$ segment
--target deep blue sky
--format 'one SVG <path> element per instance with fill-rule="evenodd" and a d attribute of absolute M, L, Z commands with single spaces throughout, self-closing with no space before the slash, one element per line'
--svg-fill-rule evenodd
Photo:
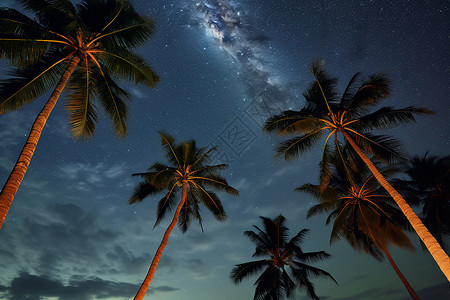
<path fill-rule="evenodd" d="M 96 135 L 88 141 L 74 141 L 70 136 L 63 100 L 59 103 L 49 120 L 27 173 L 0 233 L 0 299 L 52 299 L 67 300 L 132 298 L 146 273 L 154 253 L 170 220 L 166 220 L 153 230 L 157 197 L 131 207 L 126 203 L 139 179 L 131 177 L 131 173 L 143 171 L 156 161 L 164 161 L 157 130 L 166 131 L 178 140 L 195 139 L 199 145 L 219 145 L 219 151 L 214 161 L 230 163 L 223 175 L 241 192 L 238 198 L 221 195 L 229 220 L 220 224 L 204 210 L 204 233 L 194 223 L 186 234 L 174 229 L 146 299 L 246 300 L 252 298 L 254 277 L 235 287 L 228 278 L 233 265 L 251 260 L 253 245 L 242 233 L 260 222 L 258 216 L 275 217 L 281 213 L 287 217 L 287 224 L 293 234 L 304 228 L 311 229 L 304 243 L 304 251 L 328 251 L 333 257 L 316 265 L 331 273 L 339 283 L 339 287 L 326 280 L 314 280 L 318 295 L 323 299 L 409 299 L 408 294 L 387 261 L 380 263 L 365 254 L 356 252 L 343 241 L 329 245 L 330 227 L 325 227 L 325 215 L 306 220 L 306 211 L 316 200 L 292 190 L 306 182 L 316 183 L 319 158 L 313 151 L 288 163 L 272 160 L 278 137 L 261 133 L 260 124 L 269 113 L 288 108 L 302 108 L 301 92 L 314 80 L 307 67 L 316 59 L 324 59 L 330 73 L 338 77 L 342 88 L 359 70 L 364 76 L 376 72 L 386 72 L 392 79 L 392 96 L 382 104 L 402 107 L 411 105 L 425 106 L 438 112 L 434 117 L 418 117 L 418 123 L 402 126 L 390 132 L 401 140 L 411 155 L 422 155 L 428 150 L 434 155 L 448 155 L 450 148 L 450 56 L 450 2 L 442 0 L 430 1 L 293 1 L 244 0 L 221 2 L 240 22 L 238 26 L 223 33 L 233 38 L 222 43 L 204 25 L 205 15 L 196 9 L 196 1 L 132 0 L 139 13 L 152 15 L 157 25 L 156 34 L 139 51 L 152 65 L 162 80 L 154 90 L 125 84 L 132 90 L 133 99 L 129 106 L 129 136 L 125 139 L 116 138 L 107 119 L 102 116 Z M 415 234 L 410 234 L 417 250 L 410 252 L 392 247 L 392 254 L 402 272 L 423 299 L 442 299 L 450 297 L 450 286 L 428 253 L 422 250 Z M 44 97 L 18 111 L 0 116 L 0 183 L 6 180 L 35 117 L 46 99 Z M 0 61 L 3 79 L 9 67 L 6 61 Z M 14 7 L 14 1 L 2 1 L 2 5 Z"/>

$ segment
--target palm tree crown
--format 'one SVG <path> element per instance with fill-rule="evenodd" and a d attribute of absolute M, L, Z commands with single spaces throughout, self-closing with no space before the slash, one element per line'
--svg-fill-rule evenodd
<path fill-rule="evenodd" d="M 179 201 L 172 220 L 165 233 L 162 241 L 156 252 L 148 272 L 141 286 L 134 299 L 142 299 L 147 291 L 171 232 L 177 223 L 183 232 L 187 231 L 192 218 L 198 221 L 203 230 L 200 212 L 200 204 L 204 205 L 220 221 L 225 220 L 226 215 L 221 202 L 217 195 L 209 190 L 210 188 L 238 196 L 238 191 L 231 187 L 224 178 L 217 173 L 226 168 L 227 164 L 207 165 L 210 155 L 215 149 L 206 147 L 198 149 L 194 141 L 184 141 L 178 145 L 174 144 L 174 139 L 166 134 L 160 133 L 162 145 L 170 165 L 159 163 L 152 164 L 148 172 L 132 174 L 136 176 L 142 176 L 144 180 L 137 187 L 129 200 L 130 204 L 139 202 L 148 196 L 162 192 L 166 193 L 158 203 L 156 225 L 161 221 L 168 211 L 172 210 L 176 203 L 177 194 L 181 188 L 181 197 Z"/>
<path fill-rule="evenodd" d="M 378 260 L 383 258 L 382 250 L 390 243 L 408 249 L 413 249 L 411 242 L 403 231 L 410 229 L 406 219 L 399 209 L 395 206 L 395 202 L 391 198 L 370 173 L 366 167 L 360 166 L 358 174 L 353 174 L 350 181 L 346 176 L 346 172 L 339 158 L 335 157 L 333 161 L 335 172 L 328 186 L 322 191 L 320 185 L 305 184 L 295 190 L 308 193 L 319 199 L 320 203 L 313 206 L 308 210 L 307 218 L 319 213 L 330 212 L 326 220 L 327 226 L 334 219 L 330 240 L 330 244 L 344 236 L 352 247 L 358 250 L 363 250 Z M 390 168 L 381 171 L 384 176 L 390 176 L 398 171 L 398 169 Z"/>
<path fill-rule="evenodd" d="M 331 256 L 324 251 L 314 252 L 303 252 L 300 245 L 309 230 L 305 228 L 299 232 L 291 239 L 287 241 L 288 233 L 288 229 L 284 224 L 286 220 L 284 216 L 281 215 L 274 219 L 263 217 L 259 217 L 263 220 L 264 229 L 254 226 L 258 232 L 250 231 L 243 232 L 250 240 L 256 244 L 256 250 L 252 257 L 268 257 L 264 259 L 236 265 L 231 272 L 230 276 L 236 284 L 240 283 L 243 279 L 259 272 L 265 269 L 255 282 L 256 287 L 254 297 L 255 300 L 277 300 L 285 298 L 294 298 L 296 289 L 300 291 L 306 290 L 309 296 L 313 299 L 319 299 L 315 292 L 313 284 L 309 279 L 308 276 L 321 277 L 327 277 L 336 282 L 334 278 L 327 272 L 321 269 L 311 266 L 306 263 L 322 260 Z"/>
<path fill-rule="evenodd" d="M 46 93 L 56 85 L 71 62 L 76 61 L 76 67 L 68 83 L 68 102 L 66 106 L 69 112 L 71 128 L 75 137 L 90 137 L 95 131 L 97 116 L 95 101 L 96 98 L 112 120 L 115 132 L 120 135 L 125 135 L 127 131 L 126 123 L 127 119 L 126 105 L 129 95 L 124 89 L 120 88 L 115 77 L 147 85 L 153 87 L 159 79 L 150 66 L 138 55 L 131 50 L 141 45 L 155 32 L 152 20 L 136 13 L 129 1 L 113 0 L 85 0 L 76 6 L 67 0 L 17 0 L 24 8 L 35 15 L 37 19 L 32 19 L 16 10 L 7 8 L 0 8 L 0 57 L 8 58 L 15 67 L 10 79 L 0 82 L 0 114 L 20 108 Z"/>
<path fill-rule="evenodd" d="M 309 193 L 319 199 L 320 203 L 311 207 L 307 214 L 308 218 L 316 214 L 324 212 L 330 212 L 326 220 L 327 225 L 333 220 L 330 244 L 343 236 L 355 250 L 362 250 L 381 261 L 385 255 L 410 294 L 415 299 L 419 299 L 416 293 L 399 269 L 393 260 L 388 247 L 390 243 L 399 247 L 411 250 L 415 248 L 404 231 L 410 229 L 409 224 L 400 210 L 394 205 L 395 203 L 377 181 L 374 176 L 369 173 L 367 167 L 361 166 L 358 173 L 351 177 L 351 181 L 347 178 L 339 157 L 334 159 L 336 172 L 329 184 L 323 191 L 319 185 L 305 184 L 295 190 Z M 399 170 L 391 168 L 381 172 L 385 176 L 389 176 Z"/>
<path fill-rule="evenodd" d="M 331 159 L 333 150 L 338 153 L 345 164 L 351 164 L 352 152 L 348 152 L 350 156 L 343 154 L 342 140 L 339 139 L 339 134 L 352 138 L 360 148 L 373 157 L 384 162 L 391 163 L 402 159 L 403 152 L 398 141 L 391 137 L 373 134 L 369 131 L 376 129 L 385 129 L 398 125 L 399 123 L 415 121 L 414 114 L 431 114 L 430 110 L 423 108 L 409 107 L 397 109 L 387 106 L 381 108 L 371 113 L 367 113 L 371 108 L 376 106 L 390 94 L 389 80 L 385 74 L 374 74 L 358 85 L 359 72 L 353 76 L 340 99 L 336 90 L 337 79 L 328 75 L 325 70 L 323 62 L 320 61 L 313 63 L 311 70 L 314 76 L 315 80 L 303 95 L 306 101 L 305 107 L 298 111 L 285 111 L 278 115 L 270 117 L 265 123 L 264 130 L 270 132 L 276 132 L 283 135 L 289 134 L 298 136 L 281 143 L 276 150 L 277 155 L 289 160 L 310 149 L 318 142 L 326 132 L 326 140 L 322 151 L 321 172 L 321 183 L 324 187 L 332 176 L 331 167 Z M 328 144 L 333 139 L 333 145 Z"/>
<path fill-rule="evenodd" d="M 84 0 L 75 6 L 69 0 L 17 0 L 28 13 L 34 14 L 35 20 L 14 9 L 0 7 L 0 57 L 9 59 L 14 68 L 9 79 L 0 81 L 0 115 L 20 108 L 52 90 L 50 97 L 36 117 L 24 146 L 10 175 L 0 192 L 0 229 L 4 221 L 17 191 L 24 177 L 44 127 L 63 90 L 67 87 L 68 99 L 66 106 L 69 113 L 69 122 L 73 136 L 77 138 L 87 138 L 93 136 L 98 117 L 97 104 L 101 106 L 112 121 L 115 134 L 124 137 L 127 133 L 127 103 L 130 95 L 118 85 L 117 79 L 124 79 L 149 86 L 154 87 L 159 78 L 143 58 L 131 51 L 147 41 L 154 31 L 153 21 L 138 14 L 128 0 Z"/>
<path fill-rule="evenodd" d="M 177 195 L 185 183 L 187 187 L 186 200 L 178 221 L 181 230 L 185 233 L 193 217 L 202 227 L 202 219 L 200 213 L 200 204 L 203 204 L 218 220 L 222 221 L 226 219 L 226 215 L 219 197 L 208 189 L 211 188 L 238 196 L 238 191 L 229 186 L 226 180 L 218 174 L 218 171 L 228 168 L 226 164 L 211 165 L 206 164 L 215 148 L 197 148 L 195 141 L 184 141 L 178 145 L 174 145 L 174 139 L 170 136 L 164 133 L 160 133 L 162 144 L 167 158 L 170 164 L 156 163 L 151 166 L 148 172 L 138 173 L 132 174 L 135 176 L 142 176 L 144 180 L 136 187 L 135 191 L 129 201 L 130 204 L 142 201 L 147 196 L 162 192 L 166 192 L 163 198 L 158 202 L 157 215 L 155 226 L 163 219 L 167 212 L 173 208 L 179 200 Z"/>

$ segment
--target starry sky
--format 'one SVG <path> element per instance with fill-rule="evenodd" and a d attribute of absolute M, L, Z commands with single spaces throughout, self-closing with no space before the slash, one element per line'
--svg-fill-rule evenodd
<path fill-rule="evenodd" d="M 242 233 L 260 223 L 259 216 L 273 218 L 282 213 L 293 235 L 303 228 L 311 229 L 302 246 L 305 251 L 327 251 L 332 257 L 314 265 L 327 270 L 339 282 L 338 286 L 326 279 L 313 280 L 320 299 L 409 299 L 409 295 L 387 261 L 380 263 L 371 257 L 354 251 L 344 240 L 329 244 L 330 227 L 325 226 L 325 215 L 306 219 L 306 212 L 317 200 L 292 190 L 305 183 L 317 183 L 319 156 L 313 151 L 287 163 L 273 158 L 274 149 L 281 138 L 261 132 L 261 123 L 270 115 L 289 108 L 300 109 L 304 103 L 301 94 L 314 79 L 307 67 L 317 59 L 324 59 L 329 73 L 339 78 L 341 92 L 354 73 L 386 72 L 392 80 L 392 96 L 382 104 L 398 107 L 425 106 L 437 112 L 435 116 L 419 117 L 417 123 L 404 125 L 388 132 L 401 140 L 410 155 L 449 155 L 450 145 L 450 1 L 327 0 L 272 0 L 210 1 L 201 5 L 201 1 L 131 0 L 138 12 L 153 16 L 157 27 L 155 35 L 138 51 L 153 67 L 162 80 L 154 89 L 123 83 L 133 93 L 129 108 L 129 134 L 125 140 L 115 137 L 108 119 L 101 115 L 96 134 L 88 141 L 75 141 L 70 135 L 63 98 L 54 110 L 46 126 L 33 159 L 0 233 L 0 299 L 116 300 L 132 298 L 141 284 L 170 219 L 166 219 L 153 229 L 158 196 L 131 206 L 127 202 L 138 180 L 130 174 L 144 171 L 156 161 L 165 162 L 157 130 L 167 132 L 178 140 L 195 139 L 200 146 L 217 145 L 218 149 L 212 163 L 229 163 L 229 168 L 221 174 L 241 193 L 239 197 L 220 195 L 229 219 L 219 223 L 204 209 L 204 233 L 194 222 L 186 234 L 173 230 L 146 299 L 223 300 L 246 300 L 252 298 L 255 276 L 235 286 L 228 277 L 233 265 L 252 260 L 253 245 Z M 391 247 L 392 256 L 411 285 L 423 299 L 444 299 L 450 297 L 450 285 L 428 253 L 422 250 L 416 234 L 409 234 L 417 250 L 411 252 Z M 0 116 L 0 182 L 5 182 L 24 143 L 33 121 L 47 98 L 43 97 L 18 111 Z M 234 27 L 223 27 L 225 20 L 212 20 L 208 10 L 221 10 L 236 22 Z M 1 60 L 0 78 L 6 78 L 9 67 L 7 61 Z M 2 0 L 1 5 L 17 8 L 13 0 Z M 304 294 L 295 299 L 307 299 Z"/>

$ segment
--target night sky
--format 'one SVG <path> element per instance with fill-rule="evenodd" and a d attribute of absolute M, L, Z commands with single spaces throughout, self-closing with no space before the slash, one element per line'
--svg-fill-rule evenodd
<path fill-rule="evenodd" d="M 160 197 L 148 198 L 138 204 L 128 206 L 127 201 L 139 179 L 130 174 L 144 171 L 156 161 L 165 162 L 157 131 L 167 132 L 178 140 L 194 139 L 199 146 L 216 145 L 220 148 L 212 163 L 229 163 L 229 168 L 221 174 L 240 192 L 239 198 L 220 193 L 228 218 L 226 222 L 218 222 L 203 208 L 204 233 L 195 222 L 184 235 L 177 229 L 172 232 L 146 299 L 221 300 L 247 300 L 253 298 L 255 275 L 239 285 L 232 284 L 229 274 L 234 265 L 253 260 L 254 245 L 241 233 L 260 223 L 259 215 L 273 218 L 283 213 L 292 235 L 304 228 L 311 229 L 303 244 L 304 251 L 327 251 L 332 257 L 314 265 L 326 270 L 339 282 L 338 286 L 326 279 L 312 279 L 320 299 L 410 299 L 408 293 L 387 261 L 380 263 L 368 255 L 354 251 L 344 240 L 329 244 L 331 226 L 325 226 L 326 214 L 306 220 L 306 212 L 316 201 L 308 195 L 292 191 L 304 183 L 317 183 L 321 146 L 289 162 L 274 159 L 274 149 L 281 138 L 261 132 L 261 124 L 268 116 L 290 108 L 299 109 L 305 104 L 301 94 L 314 79 L 307 67 L 317 59 L 324 59 L 329 73 L 339 78 L 341 93 L 354 73 L 362 72 L 363 77 L 376 72 L 386 72 L 392 80 L 392 96 L 381 104 L 399 108 L 412 105 L 429 108 L 438 112 L 433 116 L 418 117 L 418 123 L 404 125 L 387 132 L 400 139 L 411 156 L 426 153 L 441 156 L 450 155 L 450 0 L 421 1 L 254 0 L 207 2 L 214 9 L 221 9 L 237 20 L 236 27 L 216 30 L 207 27 L 208 13 L 195 1 L 131 0 L 138 12 L 151 15 L 157 24 L 156 34 L 138 51 L 151 64 L 162 81 L 153 89 L 123 83 L 133 93 L 129 106 L 129 133 L 126 139 L 116 138 L 108 119 L 101 114 L 97 132 L 90 140 L 76 141 L 70 135 L 64 101 L 61 97 L 46 126 L 32 161 L 0 233 L 0 299 L 33 299 L 83 300 L 88 299 L 129 299 L 134 296 L 145 276 L 171 216 L 154 229 L 156 204 Z M 450 285 L 428 253 L 421 248 L 417 235 L 411 233 L 410 237 L 416 247 L 414 252 L 391 247 L 392 256 L 407 279 L 422 299 L 450 299 Z M 5 182 L 21 149 L 35 117 L 47 99 L 43 97 L 18 111 L 0 116 L 0 184 Z M 0 78 L 6 78 L 9 65 L 2 59 Z M 17 8 L 12 0 L 2 0 L 1 5 Z M 303 293 L 295 299 L 308 299 Z"/>

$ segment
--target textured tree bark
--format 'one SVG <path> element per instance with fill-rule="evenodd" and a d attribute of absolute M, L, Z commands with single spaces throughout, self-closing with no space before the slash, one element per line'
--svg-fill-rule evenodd
<path fill-rule="evenodd" d="M 365 163 L 379 182 L 382 185 L 397 204 L 427 248 L 434 259 L 450 283 L 450 259 L 433 236 L 423 224 L 419 217 L 415 213 L 409 205 L 397 191 L 392 187 L 378 170 L 368 157 L 360 148 L 352 138 L 344 131 L 341 132 L 345 138 Z"/>
<path fill-rule="evenodd" d="M 162 241 L 155 254 L 148 272 L 139 290 L 133 300 L 142 300 L 146 293 L 149 287 L 156 270 L 158 264 L 162 255 L 162 253 L 167 244 L 171 232 L 177 223 L 180 212 L 186 200 L 187 194 L 187 183 L 183 181 L 182 198 L 176 210 L 172 221 L 166 230 Z"/>
<path fill-rule="evenodd" d="M 49 117 L 51 112 L 56 104 L 60 95 L 68 81 L 71 75 L 80 61 L 79 57 L 75 56 L 72 59 L 53 92 L 41 111 L 36 118 L 33 124 L 25 144 L 19 156 L 13 169 L 3 187 L 0 193 L 0 229 L 10 208 L 15 195 L 24 177 L 31 160 L 44 127 Z"/>
<path fill-rule="evenodd" d="M 413 299 L 416 300 L 420 300 L 419 296 L 416 293 L 407 280 L 401 272 L 395 263 L 393 259 L 390 254 L 389 249 L 388 251 L 387 246 L 386 246 L 382 248 L 382 249 L 391 265 L 403 283 Z"/>

